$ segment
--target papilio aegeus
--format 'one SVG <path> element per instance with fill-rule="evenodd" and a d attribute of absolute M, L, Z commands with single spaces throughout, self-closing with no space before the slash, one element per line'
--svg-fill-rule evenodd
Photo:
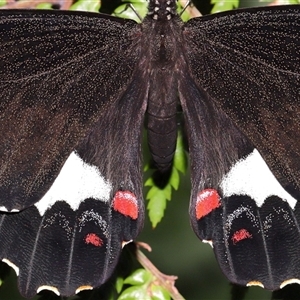
<path fill-rule="evenodd" d="M 79 12 L 9 10 L 0 12 L 0 209 L 0 258 L 13 267 L 19 276 L 19 288 L 24 297 L 31 297 L 45 288 L 66 296 L 101 285 L 108 279 L 115 267 L 124 242 L 135 239 L 143 224 L 144 208 L 142 196 L 141 139 L 145 113 L 147 117 L 148 140 L 153 159 L 161 172 L 167 171 L 172 163 L 177 133 L 176 111 L 179 98 L 184 117 L 190 152 L 192 184 L 190 208 L 191 223 L 198 237 L 212 245 L 222 270 L 230 281 L 243 285 L 258 285 L 274 290 L 293 282 L 300 283 L 300 216 L 298 203 L 300 182 L 300 5 L 240 10 L 193 19 L 184 24 L 176 13 L 174 0 L 150 0 L 148 13 L 142 24 L 105 15 Z M 44 271 L 50 269 L 60 270 L 56 273 Z"/>

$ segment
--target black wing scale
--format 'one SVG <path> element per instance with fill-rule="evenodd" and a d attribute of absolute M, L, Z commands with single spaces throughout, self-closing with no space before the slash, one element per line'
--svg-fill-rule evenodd
<path fill-rule="evenodd" d="M 248 9 L 194 19 L 184 25 L 176 14 L 175 1 L 150 0 L 148 15 L 142 24 L 98 14 L 68 12 L 0 11 L 0 41 L 1 47 L 0 70 L 0 126 L 2 133 L 0 140 L 0 207 L 3 212 L 0 216 L 0 257 L 19 273 L 19 289 L 24 296 L 29 297 L 46 288 L 64 296 L 100 285 L 112 274 L 124 242 L 134 239 L 142 227 L 144 212 L 142 199 L 141 150 L 141 132 L 146 110 L 149 146 L 158 169 L 164 173 L 171 165 L 175 148 L 177 95 L 180 99 L 188 134 L 192 176 L 190 211 L 192 225 L 198 237 L 212 245 L 222 270 L 231 281 L 244 285 L 259 285 L 273 290 L 292 282 L 299 282 L 300 275 L 299 248 L 299 152 L 300 124 L 299 120 L 300 6 Z M 42 272 L 54 268 L 62 270 L 58 273 Z"/>

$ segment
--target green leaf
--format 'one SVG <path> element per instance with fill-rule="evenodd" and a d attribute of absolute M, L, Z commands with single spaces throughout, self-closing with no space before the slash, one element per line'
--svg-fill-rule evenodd
<path fill-rule="evenodd" d="M 139 269 L 135 271 L 129 276 L 124 280 L 124 284 L 137 285 L 141 285 L 150 282 L 152 278 L 151 273 L 147 271 L 144 269 Z"/>
<path fill-rule="evenodd" d="M 159 189 L 158 187 L 154 186 L 151 188 L 147 194 L 146 198 L 149 199 L 149 204 L 148 202 L 147 208 L 149 211 L 149 217 L 152 224 L 152 227 L 155 228 L 156 226 L 161 220 L 164 215 L 164 213 L 166 206 L 166 201 L 171 199 L 171 185 L 168 184 L 164 189 Z"/>
<path fill-rule="evenodd" d="M 118 277 L 115 284 L 115 287 L 118 294 L 121 292 L 124 285 L 124 279 L 122 277 Z"/>
<path fill-rule="evenodd" d="M 170 294 L 169 293 L 166 289 L 161 286 L 156 285 L 152 285 L 151 290 L 152 297 L 150 298 L 153 300 L 171 300 Z"/>
<path fill-rule="evenodd" d="M 144 166 L 143 171 L 145 172 L 149 170 L 150 168 L 150 164 L 148 163 L 147 162 Z"/>
<path fill-rule="evenodd" d="M 148 7 L 148 2 L 140 0 L 141 1 L 135 2 L 131 1 L 133 7 L 131 7 L 127 4 L 120 5 L 114 12 L 113 15 L 118 17 L 135 20 L 136 22 L 140 23 L 142 17 L 142 19 L 146 16 Z"/>
<path fill-rule="evenodd" d="M 179 186 L 180 180 L 179 172 L 174 167 L 173 166 L 172 171 L 169 181 L 171 186 L 176 190 L 177 190 Z M 170 196 L 171 198 L 171 195 Z"/>
<path fill-rule="evenodd" d="M 299 4 L 300 2 L 300 1 L 296 0 L 279 0 L 275 3 L 278 5 L 286 5 Z M 270 3 L 270 0 L 266 1 L 268 0 L 263 1 L 261 0 L 263 2 Z"/>
<path fill-rule="evenodd" d="M 76 2 L 70 7 L 70 10 L 79 11 L 80 11 L 99 12 L 100 6 L 100 0 L 80 0 Z"/>
<path fill-rule="evenodd" d="M 187 155 L 184 147 L 183 136 L 181 130 L 180 132 L 179 130 L 177 139 L 176 150 L 174 156 L 173 165 L 177 170 L 184 174 L 186 173 L 188 165 Z"/>
<path fill-rule="evenodd" d="M 278 5 L 284 5 L 299 4 L 300 2 L 300 1 L 296 0 L 283 0 L 279 1 Z"/>
<path fill-rule="evenodd" d="M 183 7 L 182 9 L 182 6 L 180 11 L 179 9 L 179 14 L 181 19 L 182 19 L 183 22 L 186 22 L 191 19 L 191 17 L 188 11 L 189 10 L 184 10 L 182 14 Z"/>
<path fill-rule="evenodd" d="M 148 192 L 146 198 L 150 200 L 159 194 L 162 196 L 160 197 L 164 197 L 168 200 L 172 199 L 171 198 L 171 186 L 169 184 L 163 189 L 161 189 L 154 184 L 152 178 L 151 178 L 147 181 L 152 181 L 152 185 L 151 189 Z"/>
<path fill-rule="evenodd" d="M 39 4 L 34 8 L 39 9 L 52 9 L 52 4 L 50 3 L 41 3 Z"/>
<path fill-rule="evenodd" d="M 123 292 L 118 298 L 118 300 L 151 300 L 151 298 L 148 294 L 148 292 L 146 286 L 142 286 L 144 287 L 142 288 L 139 286 L 132 286 L 134 287 L 130 287 L 123 291 Z"/>
<path fill-rule="evenodd" d="M 211 9 L 211 13 L 215 13 L 224 11 L 231 10 L 238 7 L 239 5 L 239 0 L 211 0 L 211 4 L 213 4 L 214 5 L 212 11 Z"/>

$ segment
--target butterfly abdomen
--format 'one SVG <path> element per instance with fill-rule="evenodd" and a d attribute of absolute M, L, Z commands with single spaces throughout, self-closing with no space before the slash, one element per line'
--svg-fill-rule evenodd
<path fill-rule="evenodd" d="M 178 74 L 176 71 L 178 56 L 178 35 L 176 35 L 182 25 L 181 21 L 172 9 L 164 6 L 160 3 L 162 5 L 152 8 L 150 6 L 148 15 L 143 24 L 143 29 L 147 32 L 142 52 L 147 54 L 149 59 L 150 78 L 147 111 L 148 144 L 156 167 L 161 171 L 165 171 L 169 169 L 172 163 L 174 153 L 176 144 L 177 132 L 177 118 L 178 94 L 177 90 Z M 169 22 L 170 18 L 174 18 L 173 22 Z M 153 26 L 148 26 L 150 22 Z"/>

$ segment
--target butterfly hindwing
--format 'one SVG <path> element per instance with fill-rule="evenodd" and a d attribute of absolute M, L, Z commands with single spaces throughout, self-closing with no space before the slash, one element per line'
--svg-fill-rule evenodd
<path fill-rule="evenodd" d="M 299 228 L 300 214 L 297 202 L 300 196 L 299 181 L 300 158 L 299 137 L 300 128 L 299 117 L 299 55 L 300 51 L 299 36 L 299 6 L 262 9 L 252 9 L 196 19 L 189 21 L 183 31 L 186 42 L 185 47 L 189 63 L 188 74 L 179 85 L 183 110 L 186 116 L 189 137 L 192 177 L 192 190 L 190 212 L 193 228 L 198 236 L 212 245 L 222 270 L 231 281 L 243 285 L 258 285 L 273 290 L 292 282 L 299 282 L 300 275 L 298 254 L 299 244 Z"/>

